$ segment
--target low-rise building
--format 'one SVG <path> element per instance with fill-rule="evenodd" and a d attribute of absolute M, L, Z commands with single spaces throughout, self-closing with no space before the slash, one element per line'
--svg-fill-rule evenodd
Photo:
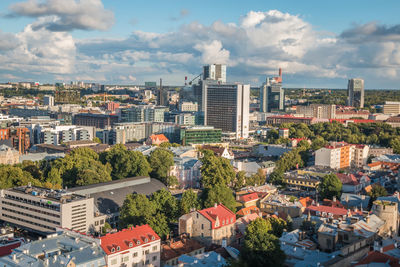
<path fill-rule="evenodd" d="M 43 234 L 55 232 L 57 228 L 66 228 L 82 232 L 99 232 L 104 225 L 106 216 L 95 212 L 93 198 L 63 190 L 55 190 L 31 186 L 27 185 L 8 189 L 4 189 L 0 191 L 0 201 L 1 205 L 0 218 L 4 222 L 33 231 L 35 231 Z"/>
<path fill-rule="evenodd" d="M 63 229 L 58 229 L 57 233 L 45 239 L 42 239 L 28 243 L 14 249 L 11 255 L 0 258 L 0 265 L 4 267 L 29 266 L 44 266 L 85 267 L 89 266 L 102 267 L 106 267 L 107 265 L 105 258 L 106 255 L 100 245 L 99 239 L 94 238 L 87 235 L 83 235 L 74 231 Z"/>
<path fill-rule="evenodd" d="M 243 205 L 244 209 L 245 208 L 253 206 L 258 206 L 259 197 L 258 197 L 257 193 L 249 193 L 251 194 L 242 195 L 237 197 L 239 202 Z"/>
<path fill-rule="evenodd" d="M 300 202 L 296 201 L 291 202 L 289 197 L 285 195 L 281 195 L 276 194 L 272 195 L 268 195 L 264 198 L 260 200 L 260 210 L 265 213 L 272 214 L 283 214 L 288 215 L 292 218 L 300 217 L 302 215 L 304 208 L 302 204 Z"/>
<path fill-rule="evenodd" d="M 161 240 L 160 238 L 148 224 L 129 228 L 115 233 L 110 233 L 100 237 L 101 242 L 101 246 L 105 253 L 107 266 L 146 266 L 161 267 L 160 262 Z"/>
<path fill-rule="evenodd" d="M 185 188 L 200 188 L 201 172 L 201 168 L 202 164 L 201 161 L 196 158 L 192 157 L 185 157 L 181 158 L 176 156 L 174 159 L 174 165 L 170 167 L 169 175 L 174 176 L 178 179 L 178 183 L 180 187 Z"/>
<path fill-rule="evenodd" d="M 221 204 L 201 210 L 195 211 L 184 215 L 179 218 L 179 234 L 187 234 L 191 237 L 198 239 L 207 245 L 216 244 L 220 245 L 231 244 L 235 239 L 235 233 L 234 228 L 236 220 L 235 214 L 230 210 Z"/>
<path fill-rule="evenodd" d="M 19 159 L 20 157 L 19 152 L 12 147 L 11 147 L 4 144 L 0 145 L 0 164 L 9 164 L 11 165 L 19 163 Z"/>
<path fill-rule="evenodd" d="M 370 178 L 362 173 L 350 174 L 341 173 L 337 173 L 336 176 L 338 177 L 342 184 L 342 192 L 349 193 L 360 193 L 363 189 L 369 185 L 370 185 Z"/>
<path fill-rule="evenodd" d="M 180 266 L 179 264 L 178 258 L 183 255 L 192 256 L 202 255 L 205 251 L 205 246 L 200 243 L 194 239 L 191 239 L 183 236 L 177 240 L 172 239 L 165 242 L 162 246 L 161 259 L 161 263 L 164 267 L 165 265 L 170 266 Z"/>
<path fill-rule="evenodd" d="M 150 136 L 149 136 L 146 142 L 147 145 L 159 145 L 166 142 L 168 143 L 169 141 L 167 137 L 166 138 L 164 134 L 154 134 Z"/>

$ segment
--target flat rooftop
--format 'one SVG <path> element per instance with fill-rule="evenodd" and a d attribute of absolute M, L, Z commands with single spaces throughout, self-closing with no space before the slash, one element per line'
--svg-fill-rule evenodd
<path fill-rule="evenodd" d="M 7 190 L 33 196 L 44 200 L 60 202 L 61 203 L 66 203 L 85 199 L 86 197 L 83 195 L 76 194 L 62 189 L 58 190 L 26 185 L 28 186 L 21 186 L 12 188 Z"/>

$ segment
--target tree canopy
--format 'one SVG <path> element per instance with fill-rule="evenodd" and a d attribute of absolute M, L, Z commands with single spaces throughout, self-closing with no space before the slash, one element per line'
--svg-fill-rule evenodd
<path fill-rule="evenodd" d="M 334 199 L 332 198 L 335 197 L 339 198 L 341 194 L 342 184 L 338 177 L 334 174 L 329 174 L 323 177 L 318 189 L 319 193 L 322 198 L 330 199 Z"/>
<path fill-rule="evenodd" d="M 284 252 L 280 248 L 279 239 L 271 233 L 272 229 L 271 225 L 268 221 L 261 218 L 257 218 L 248 225 L 245 236 L 244 245 L 242 250 L 240 254 L 240 261 L 243 266 L 283 266 L 285 260 L 285 256 Z"/>
<path fill-rule="evenodd" d="M 208 188 L 217 185 L 228 185 L 234 181 L 236 175 L 232 165 L 231 165 L 229 160 L 225 158 L 215 156 L 213 152 L 208 150 L 203 150 L 203 156 L 201 160 L 202 164 L 201 169 L 202 178 L 201 182 L 204 188 Z"/>
<path fill-rule="evenodd" d="M 172 165 L 173 166 L 174 164 L 173 153 L 170 151 L 163 148 L 158 148 L 152 152 L 149 158 L 149 162 L 152 169 L 150 176 L 157 179 L 161 181 L 165 184 L 169 186 L 170 184 L 169 172 Z"/>
<path fill-rule="evenodd" d="M 234 212 L 236 212 L 236 202 L 231 189 L 225 185 L 221 185 L 219 184 L 210 188 L 206 188 L 203 192 L 202 198 L 203 198 L 204 203 L 204 207 L 206 208 L 214 206 L 214 204 L 218 204 L 221 203 L 227 207 L 229 209 Z"/>
<path fill-rule="evenodd" d="M 189 213 L 192 208 L 196 210 L 201 209 L 201 204 L 198 195 L 191 189 L 189 189 L 184 192 L 180 201 L 179 200 L 179 205 L 180 213 L 181 215 Z"/>

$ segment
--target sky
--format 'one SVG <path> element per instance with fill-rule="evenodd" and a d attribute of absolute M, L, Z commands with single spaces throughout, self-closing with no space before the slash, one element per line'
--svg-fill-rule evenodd
<path fill-rule="evenodd" d="M 227 81 L 249 83 L 253 86 L 259 86 L 267 77 L 276 76 L 279 67 L 283 69 L 283 87 L 346 88 L 348 78 L 358 77 L 365 79 L 365 87 L 371 89 L 400 88 L 400 20 L 398 15 L 400 0 L 353 0 L 349 1 L 293 0 L 270 1 L 266 0 L 229 0 L 198 1 L 168 0 L 134 1 L 128 0 L 0 0 L 0 82 L 33 81 L 44 83 L 80 81 L 108 84 L 142 84 L 146 81 L 158 81 L 161 77 L 166 85 L 183 85 L 185 75 L 189 80 L 202 72 L 202 65 L 216 63 L 227 64 Z"/>

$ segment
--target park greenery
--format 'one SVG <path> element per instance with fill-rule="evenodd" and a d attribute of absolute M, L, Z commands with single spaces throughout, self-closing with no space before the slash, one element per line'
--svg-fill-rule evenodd
<path fill-rule="evenodd" d="M 318 192 L 322 199 L 333 199 L 333 197 L 340 198 L 342 186 L 342 184 L 338 177 L 334 174 L 328 174 L 322 178 L 322 180 L 318 187 Z"/>
<path fill-rule="evenodd" d="M 333 122 L 331 123 L 318 123 L 310 125 L 309 126 L 303 123 L 298 124 L 288 123 L 281 124 L 279 128 L 289 128 L 289 138 L 306 138 L 312 141 L 311 149 L 316 150 L 327 144 L 330 141 L 342 141 L 354 144 L 363 144 L 374 145 L 393 148 L 394 153 L 400 153 L 400 127 L 394 128 L 390 125 L 385 123 L 364 123 L 356 124 L 352 123 L 347 126 L 337 122 Z M 285 143 L 289 141 L 280 137 L 277 130 L 273 129 L 268 132 L 265 141 L 269 143 L 280 144 Z"/>

